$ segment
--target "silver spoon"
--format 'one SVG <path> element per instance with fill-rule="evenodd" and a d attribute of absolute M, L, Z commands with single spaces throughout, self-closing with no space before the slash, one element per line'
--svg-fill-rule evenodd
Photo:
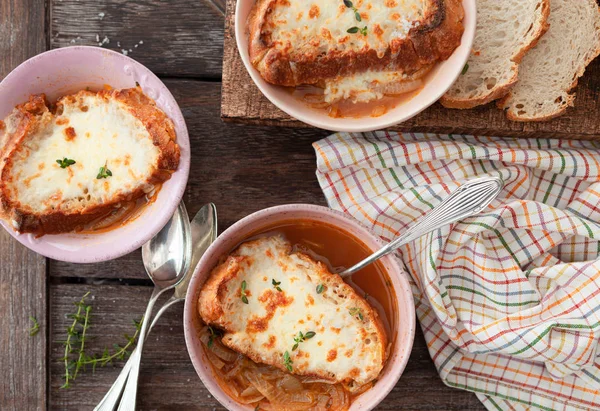
<path fill-rule="evenodd" d="M 498 177 L 485 177 L 469 181 L 459 187 L 448 197 L 426 214 L 395 240 L 389 243 L 378 251 L 352 267 L 339 273 L 340 277 L 348 277 L 365 267 L 396 250 L 401 246 L 439 228 L 470 216 L 478 214 L 482 211 L 496 198 L 503 188 L 503 181 Z"/>
<path fill-rule="evenodd" d="M 155 316 L 150 326 L 147 335 L 152 329 L 166 310 L 173 305 L 178 302 L 184 301 L 192 272 L 203 254 L 210 245 L 216 239 L 217 233 L 217 216 L 215 204 L 210 203 L 202 207 L 195 216 L 191 222 L 192 256 L 190 265 L 182 280 L 175 287 L 175 293 L 161 308 Z M 133 364 L 133 353 L 127 362 L 119 375 L 105 396 L 95 408 L 94 411 L 113 411 L 118 403 L 126 383 L 130 371 Z"/>
<path fill-rule="evenodd" d="M 141 354 L 153 307 L 159 297 L 165 292 L 175 287 L 183 278 L 189 267 L 191 258 L 191 238 L 189 218 L 184 205 L 181 202 L 175 213 L 165 227 L 148 242 L 142 246 L 142 256 L 145 269 L 155 286 L 145 312 L 135 352 L 131 355 L 132 365 L 127 381 L 136 386 L 139 375 L 139 366 L 141 358 Z M 133 390 L 130 394 L 133 398 L 133 404 L 138 390 Z"/>

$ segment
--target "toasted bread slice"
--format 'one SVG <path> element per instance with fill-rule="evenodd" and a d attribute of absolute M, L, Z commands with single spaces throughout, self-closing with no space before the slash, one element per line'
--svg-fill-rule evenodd
<path fill-rule="evenodd" d="M 180 154 L 172 121 L 138 88 L 95 92 L 83 91 L 60 99 L 55 106 L 50 106 L 43 95 L 32 96 L 28 102 L 16 107 L 5 121 L 0 134 L 0 211 L 18 232 L 42 235 L 73 231 L 86 224 L 110 214 L 124 205 L 154 190 L 155 186 L 165 181 L 178 166 Z"/>
<path fill-rule="evenodd" d="M 332 274 L 323 264 L 300 252 L 292 252 L 291 244 L 278 235 L 245 243 L 212 272 L 199 297 L 199 312 L 204 322 L 225 330 L 222 341 L 225 345 L 247 356 L 255 362 L 264 363 L 295 374 L 313 376 L 336 383 L 344 383 L 351 391 L 377 378 L 383 367 L 386 355 L 387 341 L 381 320 L 375 310 L 336 274 Z M 297 341 L 300 332 L 314 336 Z M 284 361 L 286 351 L 290 358 L 289 362 Z"/>
<path fill-rule="evenodd" d="M 442 97 L 441 102 L 445 107 L 464 109 L 471 108 L 488 103 L 506 95 L 518 79 L 519 64 L 527 51 L 531 49 L 548 29 L 548 19 L 550 11 L 550 0 L 477 0 L 477 29 L 472 52 L 464 72 L 446 94 Z"/>
<path fill-rule="evenodd" d="M 514 121 L 545 121 L 561 115 L 570 107 L 574 105 L 575 95 L 570 92 L 576 87 L 579 78 L 583 75 L 588 64 L 596 58 L 600 52 L 600 13 L 596 0 L 550 0 L 551 8 L 549 22 L 550 26 L 548 31 L 531 51 L 526 54 L 520 66 L 519 80 L 506 97 L 497 103 L 499 107 L 507 110 L 507 117 Z"/>
<path fill-rule="evenodd" d="M 343 77 L 368 71 L 399 71 L 409 75 L 427 66 L 448 58 L 460 44 L 464 29 L 462 0 L 390 0 L 386 1 L 364 0 L 345 1 L 337 0 L 314 1 L 294 0 L 257 0 L 248 20 L 250 60 L 265 80 L 273 84 L 285 86 L 296 86 L 304 84 L 315 84 L 324 80 Z"/>

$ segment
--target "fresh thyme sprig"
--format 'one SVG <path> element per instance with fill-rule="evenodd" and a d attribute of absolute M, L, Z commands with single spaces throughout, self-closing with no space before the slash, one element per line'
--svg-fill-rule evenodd
<path fill-rule="evenodd" d="M 358 317 L 362 322 L 364 319 L 364 317 L 361 309 L 356 307 L 354 307 L 349 309 L 349 314 L 354 317 Z"/>
<path fill-rule="evenodd" d="M 316 334 L 315 332 L 311 331 L 309 331 L 305 334 L 300 331 L 297 336 L 294 337 L 295 345 L 292 347 L 292 351 L 294 351 L 298 348 L 299 344 L 305 341 L 305 340 L 313 338 Z"/>
<path fill-rule="evenodd" d="M 31 328 L 29 328 L 29 335 L 31 336 L 35 336 L 39 331 L 39 324 L 38 320 L 34 317 L 33 316 L 29 316 L 30 322 L 31 320 L 33 324 Z"/>
<path fill-rule="evenodd" d="M 290 357 L 290 355 L 288 351 L 286 351 L 283 356 L 284 364 L 284 365 L 289 372 L 293 372 L 293 365 L 292 367 L 293 362 Z"/>
<path fill-rule="evenodd" d="M 351 0 L 343 0 L 345 6 L 353 11 L 356 21 L 361 22 L 362 22 L 362 17 L 360 13 Z M 367 33 L 367 26 L 363 27 L 364 28 L 352 27 L 346 31 L 349 32 L 347 33 L 354 34 L 359 32 L 366 37 Z"/>
<path fill-rule="evenodd" d="M 360 32 L 363 36 L 366 36 L 368 34 L 368 30 L 367 26 L 361 28 L 354 26 L 347 30 L 348 33 L 353 34 Z"/>
<path fill-rule="evenodd" d="M 64 169 L 74 164 L 76 164 L 76 161 L 65 157 L 61 160 L 62 159 L 58 159 L 55 161 L 59 164 L 60 168 Z"/>
<path fill-rule="evenodd" d="M 272 279 L 272 284 L 277 291 L 282 292 L 282 289 L 280 287 L 281 282 L 278 282 L 274 279 Z"/>
<path fill-rule="evenodd" d="M 87 366 L 91 366 L 93 371 L 99 366 L 103 367 L 115 360 L 122 360 L 127 356 L 129 356 L 141 329 L 141 321 L 133 321 L 136 329 L 135 334 L 131 337 L 125 334 L 126 343 L 122 348 L 119 344 L 114 344 L 114 351 L 112 355 L 106 347 L 101 355 L 95 354 L 89 355 L 85 352 L 90 324 L 92 307 L 84 302 L 91 292 L 87 292 L 80 300 L 74 304 L 77 308 L 76 313 L 67 316 L 73 319 L 71 326 L 67 327 L 67 337 L 65 342 L 63 343 L 65 348 L 62 360 L 65 366 L 64 383 L 61 388 L 66 389 L 70 387 L 72 381 L 75 381 L 80 371 L 85 370 Z"/>
<path fill-rule="evenodd" d="M 247 292 L 246 287 L 247 289 L 247 284 L 245 280 L 243 282 L 242 280 L 240 295 L 241 299 L 244 304 L 248 304 L 249 302 L 247 296 Z"/>
<path fill-rule="evenodd" d="M 99 179 L 105 179 L 112 176 L 112 172 L 107 166 L 107 162 L 105 162 L 105 165 L 101 167 L 100 166 L 99 172 L 96 178 Z"/>
<path fill-rule="evenodd" d="M 217 338 L 222 335 L 221 334 L 220 330 L 216 330 L 214 329 L 210 326 L 208 326 L 208 330 L 210 334 L 209 339 L 207 346 L 209 348 L 211 348 L 214 342 L 215 338 Z"/>

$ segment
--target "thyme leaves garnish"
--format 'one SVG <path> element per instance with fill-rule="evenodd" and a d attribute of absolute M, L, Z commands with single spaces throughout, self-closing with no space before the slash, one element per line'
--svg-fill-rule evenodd
<path fill-rule="evenodd" d="M 99 179 L 104 179 L 109 177 L 112 176 L 112 172 L 107 166 L 107 162 L 104 163 L 106 164 L 102 167 L 100 167 L 99 172 L 96 178 Z"/>
<path fill-rule="evenodd" d="M 245 280 L 243 282 L 242 280 L 240 295 L 241 299 L 244 304 L 249 304 L 249 302 L 247 296 L 247 284 Z"/>
<path fill-rule="evenodd" d="M 277 291 L 282 292 L 282 289 L 280 287 L 281 282 L 278 282 L 274 279 L 272 279 L 272 284 L 273 286 Z"/>
<path fill-rule="evenodd" d="M 293 365 L 292 367 L 293 362 L 290 357 L 290 355 L 288 351 L 286 351 L 283 356 L 283 363 L 286 368 L 289 372 L 293 372 Z"/>
<path fill-rule="evenodd" d="M 209 333 L 210 333 L 208 342 L 207 347 L 210 348 L 212 347 L 215 339 L 221 336 L 221 334 L 220 330 L 216 330 L 214 329 L 210 326 L 208 326 L 208 329 Z"/>
<path fill-rule="evenodd" d="M 33 324 L 31 328 L 29 328 L 29 335 L 31 336 L 35 336 L 39 331 L 39 324 L 38 320 L 34 317 L 33 316 L 29 316 L 30 322 L 31 320 Z"/>
<path fill-rule="evenodd" d="M 58 159 L 55 161 L 59 164 L 60 168 L 64 169 L 74 164 L 76 164 L 76 161 L 65 157 L 61 160 L 62 159 Z"/>
<path fill-rule="evenodd" d="M 348 0 L 343 0 L 345 6 L 353 11 L 356 21 L 361 22 L 362 22 L 362 17 L 360 13 L 356 7 L 354 5 L 352 1 Z M 347 33 L 354 34 L 359 32 L 362 34 L 366 36 L 367 34 L 367 27 L 365 26 L 364 28 L 352 27 L 346 31 L 349 32 Z"/>
<path fill-rule="evenodd" d="M 323 284 L 319 284 L 316 288 L 317 295 L 318 294 L 319 294 L 323 293 L 324 289 L 324 285 Z"/>
<path fill-rule="evenodd" d="M 101 355 L 95 354 L 89 356 L 86 352 L 86 343 L 88 339 L 88 332 L 90 328 L 90 324 L 92 307 L 86 304 L 85 300 L 90 293 L 89 291 L 80 300 L 74 304 L 77 308 L 76 312 L 66 317 L 73 319 L 72 323 L 67 329 L 67 337 L 63 344 L 65 348 L 63 360 L 65 369 L 64 378 L 64 384 L 60 387 L 65 390 L 71 386 L 71 382 L 75 380 L 81 371 L 86 369 L 89 364 L 94 372 L 97 366 L 103 367 L 115 360 L 122 360 L 131 354 L 132 348 L 141 330 L 141 321 L 133 321 L 136 329 L 135 334 L 131 337 L 126 334 L 124 336 L 127 342 L 124 346 L 113 344 L 114 350 L 112 354 L 106 347 Z"/>
<path fill-rule="evenodd" d="M 354 26 L 347 30 L 348 33 L 352 34 L 359 33 L 359 32 L 364 36 L 366 36 L 368 32 L 368 30 L 367 26 L 361 28 Z"/>
<path fill-rule="evenodd" d="M 349 309 L 349 314 L 354 317 L 358 317 L 361 321 L 364 321 L 364 317 L 361 309 L 357 307 L 353 307 Z"/>
<path fill-rule="evenodd" d="M 311 331 L 304 333 L 300 331 L 297 336 L 294 337 L 294 341 L 295 343 L 293 347 L 292 346 L 292 351 L 294 351 L 298 348 L 299 344 L 305 341 L 306 340 L 313 338 L 316 334 L 315 332 Z"/>
<path fill-rule="evenodd" d="M 461 75 L 465 75 L 468 71 L 469 69 L 469 65 L 467 62 L 463 68 L 462 73 L 461 71 Z"/>

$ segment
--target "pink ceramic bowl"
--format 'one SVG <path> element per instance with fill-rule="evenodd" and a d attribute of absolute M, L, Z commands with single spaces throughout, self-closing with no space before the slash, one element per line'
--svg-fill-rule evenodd
<path fill-rule="evenodd" d="M 228 409 L 233 411 L 252 410 L 250 407 L 241 405 L 233 400 L 220 388 L 213 375 L 210 362 L 206 357 L 197 334 L 198 326 L 200 321 L 197 306 L 200 290 L 212 270 L 218 263 L 221 257 L 230 253 L 235 246 L 256 231 L 280 222 L 298 219 L 315 221 L 333 225 L 359 239 L 372 250 L 382 247 L 382 242 L 366 228 L 347 215 L 321 206 L 300 204 L 274 207 L 257 212 L 241 220 L 229 228 L 214 242 L 201 259 L 195 270 L 188 289 L 184 311 L 184 327 L 186 343 L 191 360 L 201 380 L 215 398 Z M 405 367 L 411 352 L 415 331 L 415 312 L 413 298 L 406 274 L 394 258 L 387 256 L 381 261 L 391 280 L 397 299 L 397 309 L 399 321 L 397 334 L 390 338 L 394 343 L 387 363 L 376 385 L 353 402 L 350 411 L 370 410 L 377 406 L 395 386 Z"/>
<path fill-rule="evenodd" d="M 456 80 L 462 71 L 469 57 L 475 35 L 476 21 L 476 0 L 463 0 L 465 15 L 464 23 L 465 29 L 460 46 L 449 59 L 439 64 L 434 70 L 423 90 L 416 96 L 407 102 L 400 105 L 379 117 L 349 118 L 333 118 L 328 116 L 326 112 L 310 108 L 305 104 L 294 97 L 284 88 L 267 83 L 252 65 L 249 58 L 248 49 L 248 38 L 246 28 L 246 22 L 255 0 L 237 0 L 235 23 L 235 34 L 238 49 L 245 66 L 254 82 L 263 94 L 277 107 L 291 116 L 310 125 L 327 130 L 353 132 L 361 132 L 379 130 L 399 124 L 415 116 L 439 100 Z"/>
<path fill-rule="evenodd" d="M 76 92 L 87 87 L 98 88 L 109 85 L 115 88 L 131 88 L 138 82 L 145 93 L 156 101 L 158 105 L 174 123 L 181 152 L 180 167 L 163 186 L 156 200 L 136 219 L 120 228 L 99 234 L 75 234 L 47 235 L 37 238 L 30 234 L 17 234 L 7 222 L 0 220 L 0 224 L 16 239 L 30 249 L 52 259 L 78 263 L 101 262 L 119 257 L 135 250 L 154 236 L 169 220 L 182 198 L 188 178 L 190 162 L 190 152 L 189 137 L 183 116 L 175 100 L 165 85 L 148 69 L 133 59 L 112 51 L 96 47 L 77 46 L 52 50 L 34 57 L 21 64 L 0 83 L 0 119 L 4 119 L 17 104 L 25 102 L 31 94 L 45 93 L 49 99 L 53 100 L 63 95 Z"/>

